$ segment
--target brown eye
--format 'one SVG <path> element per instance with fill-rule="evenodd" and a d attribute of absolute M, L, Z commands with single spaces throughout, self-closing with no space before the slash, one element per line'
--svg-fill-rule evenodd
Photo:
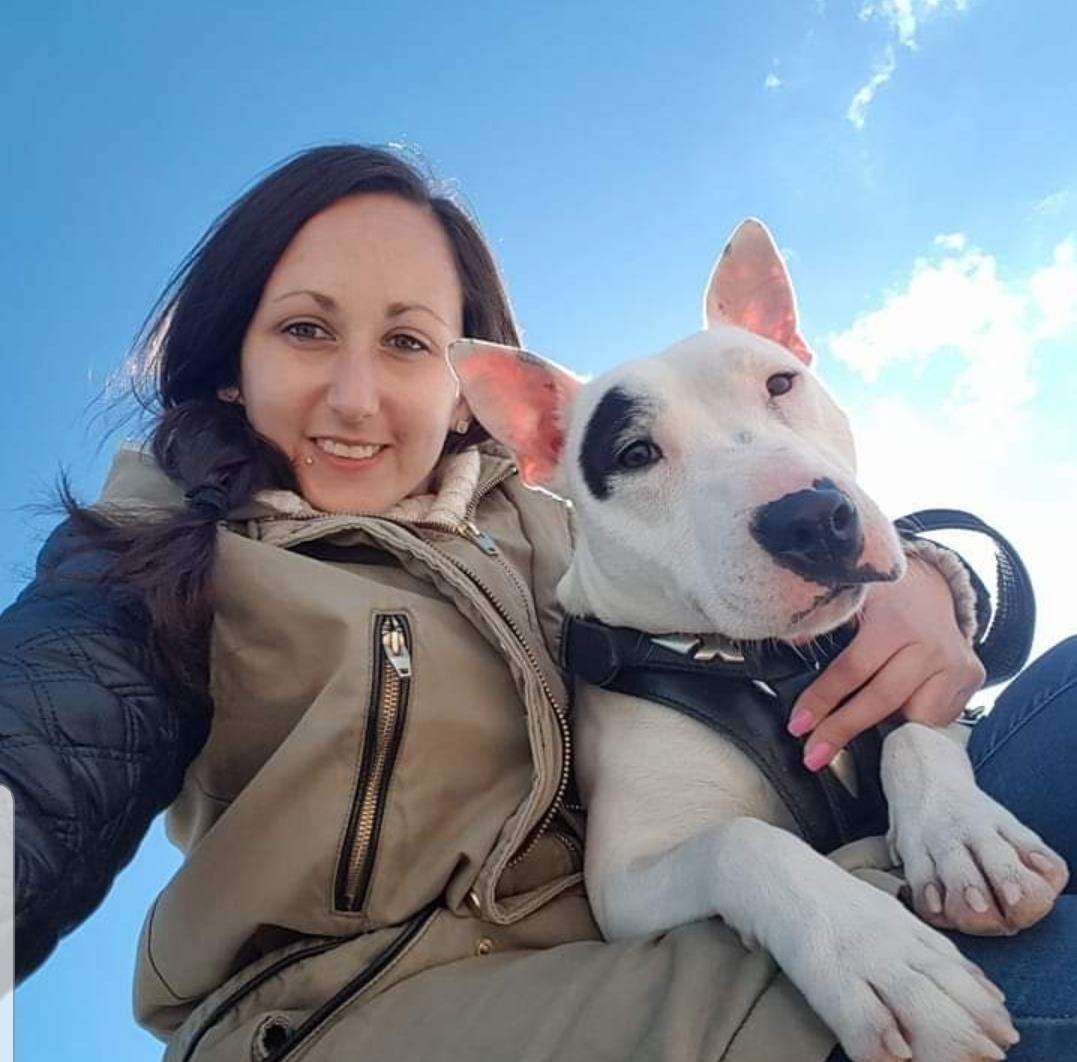
<path fill-rule="evenodd" d="M 622 469 L 631 470 L 644 468 L 654 464 L 662 458 L 662 452 L 655 443 L 648 439 L 640 439 L 631 443 L 620 451 L 616 456 L 616 462 Z"/>
<path fill-rule="evenodd" d="M 790 391 L 797 374 L 795 373 L 777 373 L 772 375 L 767 379 L 766 384 L 768 392 L 771 396 L 777 396 L 782 395 Z"/>

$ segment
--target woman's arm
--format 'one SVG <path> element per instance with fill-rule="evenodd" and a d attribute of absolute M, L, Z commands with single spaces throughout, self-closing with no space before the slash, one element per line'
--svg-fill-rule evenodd
<path fill-rule="evenodd" d="M 209 725 L 209 705 L 170 696 L 152 676 L 148 647 L 149 619 L 138 598 L 127 588 L 90 582 L 86 577 L 102 568 L 106 559 L 89 551 L 73 553 L 73 533 L 65 521 L 53 532 L 38 558 L 36 578 L 0 617 L 0 782 L 11 790 L 14 800 L 15 980 L 19 984 L 45 960 L 61 937 L 81 923 L 103 900 L 116 874 L 130 861 L 154 816 L 177 796 L 187 767 L 205 741 Z"/>

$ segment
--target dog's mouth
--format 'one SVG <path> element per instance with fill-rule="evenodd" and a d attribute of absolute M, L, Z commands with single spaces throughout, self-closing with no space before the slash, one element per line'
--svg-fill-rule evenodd
<path fill-rule="evenodd" d="M 812 614 L 831 603 L 844 599 L 844 603 L 851 604 L 853 598 L 862 596 L 864 592 L 864 584 L 870 580 L 860 581 L 832 586 L 823 593 L 818 595 L 808 607 L 794 614 L 790 619 L 790 625 L 795 627 Z"/>

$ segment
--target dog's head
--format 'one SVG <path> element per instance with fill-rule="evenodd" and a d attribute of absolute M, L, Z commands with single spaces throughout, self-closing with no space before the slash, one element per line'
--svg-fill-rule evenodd
<path fill-rule="evenodd" d="M 654 356 L 630 361 L 586 383 L 555 364 L 524 351 L 477 340 L 460 340 L 449 351 L 467 400 L 484 427 L 515 453 L 524 481 L 572 501 L 580 536 L 576 554 L 558 592 L 569 612 L 653 632 L 717 632 L 739 640 L 769 637 L 800 641 L 840 625 L 858 608 L 870 581 L 895 579 L 904 572 L 904 559 L 893 526 L 855 483 L 855 454 L 847 419 L 809 369 L 813 356 L 798 331 L 795 296 L 785 267 L 765 226 L 749 219 L 739 226 L 714 267 L 704 298 L 705 329 Z"/>

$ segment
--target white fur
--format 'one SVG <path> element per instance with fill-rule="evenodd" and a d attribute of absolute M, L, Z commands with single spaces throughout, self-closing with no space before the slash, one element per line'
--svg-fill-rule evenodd
<path fill-rule="evenodd" d="M 861 563 L 881 577 L 900 577 L 905 560 L 890 522 L 855 482 L 855 456 L 846 418 L 806 366 L 812 357 L 796 327 L 795 298 L 768 232 L 755 221 L 739 227 L 713 273 L 705 299 L 708 327 L 654 357 L 629 362 L 587 383 L 529 353 L 470 340 L 455 344 L 451 354 L 469 403 L 486 428 L 516 451 L 525 480 L 572 500 L 578 529 L 577 550 L 558 592 L 567 611 L 656 633 L 711 632 L 734 638 L 804 640 L 844 623 L 863 601 L 858 592 L 813 608 L 824 590 L 776 564 L 750 534 L 749 517 L 759 506 L 828 477 L 854 502 L 865 532 Z M 577 775 L 588 813 L 585 874 L 588 893 L 602 932 L 611 940 L 661 932 L 701 918 L 720 917 L 750 946 L 766 947 L 857 1062 L 913 1057 L 898 1028 L 904 1029 L 919 1061 L 953 1062 L 999 1057 L 1015 1036 L 999 997 L 949 941 L 889 895 L 853 876 L 803 842 L 776 792 L 745 755 L 708 728 L 665 707 L 581 684 L 576 699 Z M 947 921 L 980 932 L 1009 932 L 1046 914 L 1066 877 L 1060 870 L 1051 882 L 1024 864 L 1018 852 L 1051 849 L 977 788 L 959 736 L 908 723 L 885 739 L 882 761 L 883 784 L 891 814 L 890 846 L 904 866 L 920 912 L 928 911 L 927 883 L 938 880 L 945 892 Z M 610 496 L 600 501 L 588 490 L 578 458 L 595 404 L 615 385 L 647 400 L 663 461 L 646 472 L 619 476 Z M 969 907 L 969 887 L 1000 895 L 1008 883 L 1023 890 L 1001 919 Z M 779 371 L 798 373 L 792 392 L 772 400 L 764 382 Z"/>

